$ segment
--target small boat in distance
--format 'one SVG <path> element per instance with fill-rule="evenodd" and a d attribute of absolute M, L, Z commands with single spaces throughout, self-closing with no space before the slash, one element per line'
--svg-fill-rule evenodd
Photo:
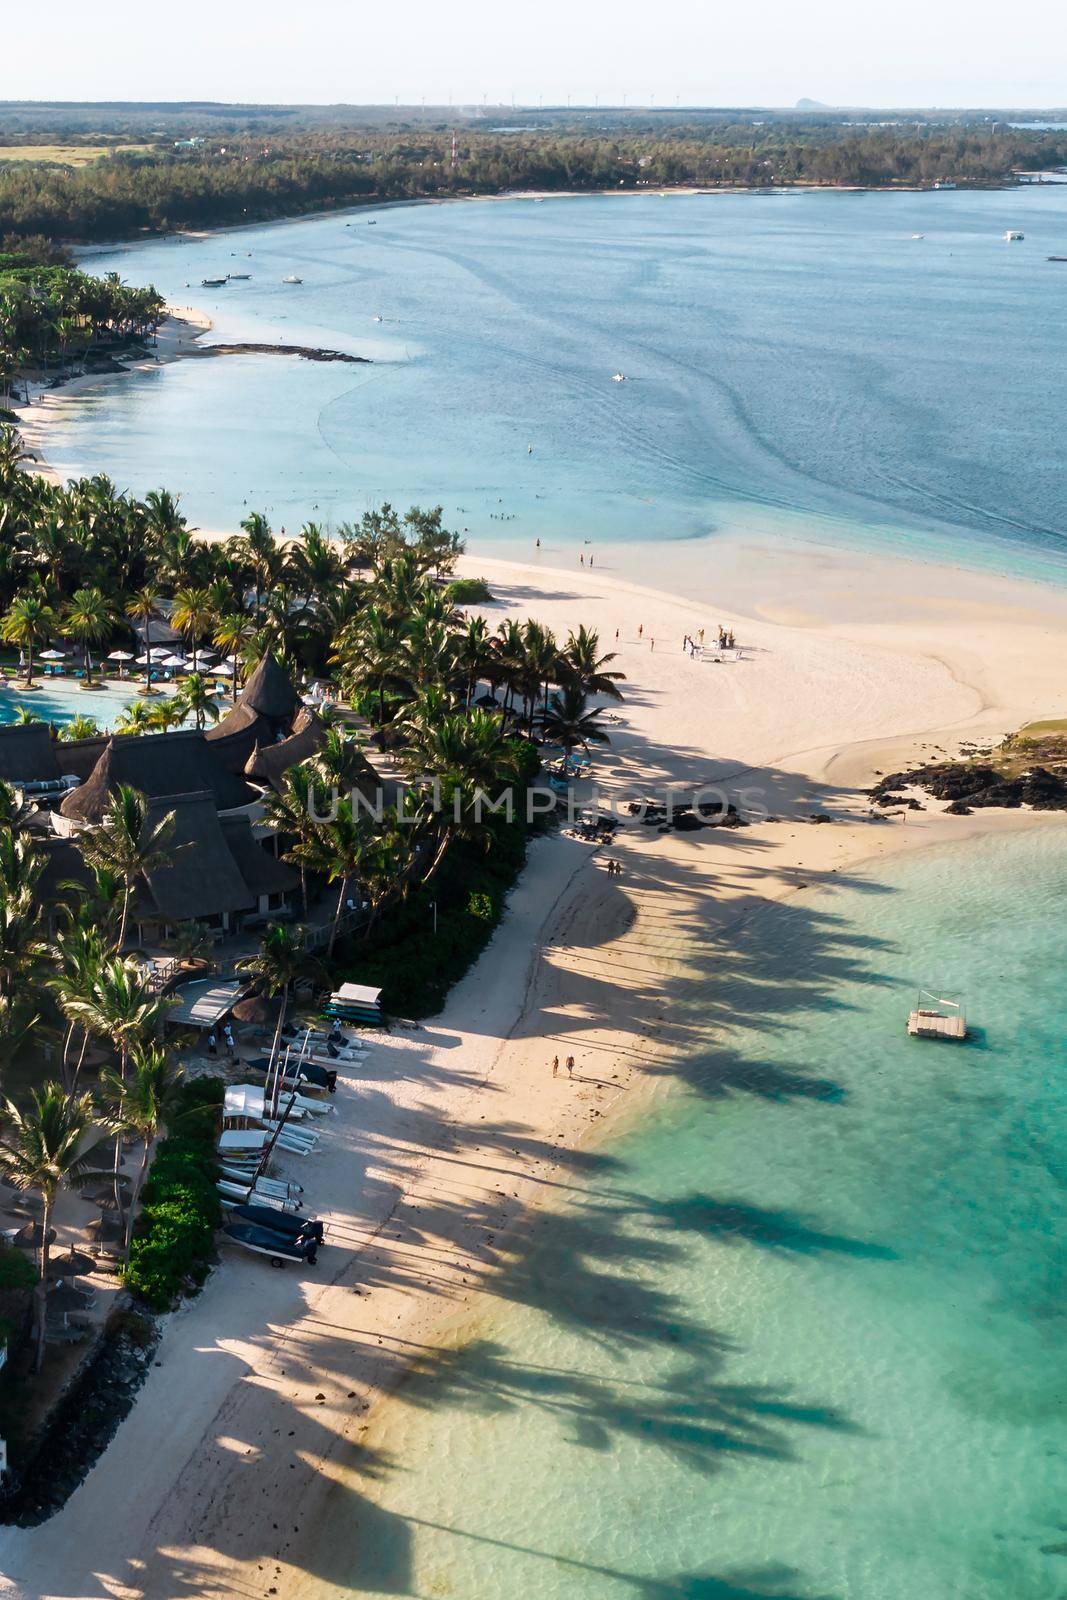
<path fill-rule="evenodd" d="M 1046 258 L 1050 262 L 1056 262 L 1067 263 L 1067 256 L 1051 255 Z"/>
<path fill-rule="evenodd" d="M 1003 235 L 1004 240 L 1008 242 L 1024 241 L 1025 236 L 1022 231 L 1009 229 Z"/>
<path fill-rule="evenodd" d="M 250 281 L 252 275 L 248 273 L 235 274 L 231 273 L 226 276 L 228 276 L 228 281 Z"/>
<path fill-rule="evenodd" d="M 914 241 L 919 241 L 924 239 L 924 234 L 920 233 L 916 233 L 911 235 L 911 239 Z"/>
<path fill-rule="evenodd" d="M 372 320 L 377 323 L 380 323 L 384 320 L 380 314 L 375 314 Z"/>
<path fill-rule="evenodd" d="M 298 285 L 302 283 L 302 278 L 294 274 L 291 274 L 286 276 L 281 280 L 283 284 L 294 285 Z"/>
<path fill-rule="evenodd" d="M 201 281 L 201 287 L 220 287 L 225 285 L 228 281 L 225 276 L 220 278 L 206 278 Z"/>
<path fill-rule="evenodd" d="M 617 372 L 612 376 L 612 381 L 617 382 L 622 382 L 626 381 L 625 373 Z"/>

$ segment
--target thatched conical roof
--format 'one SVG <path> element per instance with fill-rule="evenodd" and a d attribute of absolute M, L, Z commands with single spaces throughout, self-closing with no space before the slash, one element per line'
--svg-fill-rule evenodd
<path fill-rule="evenodd" d="M 150 799 L 209 792 L 217 810 L 235 809 L 252 801 L 254 793 L 238 775 L 229 771 L 199 730 L 181 730 L 169 733 L 114 736 L 108 740 L 89 778 L 65 797 L 59 809 L 66 818 L 91 824 L 100 822 L 106 813 L 110 797 L 121 784 L 128 784 Z"/>
<path fill-rule="evenodd" d="M 288 728 L 300 705 L 300 698 L 287 671 L 280 664 L 272 653 L 266 652 L 248 679 L 236 704 L 250 707 L 275 726 Z"/>
<path fill-rule="evenodd" d="M 292 734 L 273 744 L 257 744 L 244 768 L 245 774 L 256 781 L 280 789 L 284 773 L 293 766 L 313 756 L 321 747 L 325 739 L 326 729 L 320 718 L 311 710 L 301 709 L 294 722 Z"/>

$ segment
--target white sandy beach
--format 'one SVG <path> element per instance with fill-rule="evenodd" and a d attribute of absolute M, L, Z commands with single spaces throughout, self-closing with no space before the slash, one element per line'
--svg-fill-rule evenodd
<path fill-rule="evenodd" d="M 594 572 L 544 551 L 538 565 L 465 559 L 464 570 L 487 576 L 498 599 L 488 616 L 534 615 L 562 633 L 582 622 L 597 629 L 629 682 L 610 750 L 594 756 L 593 773 L 603 789 L 653 795 L 669 784 L 722 783 L 780 818 L 738 831 L 667 835 L 630 823 L 609 852 L 624 864 L 621 881 L 603 872 L 603 852 L 560 836 L 539 841 L 491 949 L 431 1023 L 377 1036 L 360 1074 L 343 1079 L 321 1155 L 288 1160 L 331 1229 L 317 1268 L 281 1271 L 227 1252 L 202 1295 L 170 1318 L 155 1368 L 105 1456 L 62 1512 L 39 1530 L 0 1529 L 0 1593 L 23 1600 L 278 1595 L 318 1600 L 347 1594 L 344 1536 L 359 1536 L 358 1452 L 371 1407 L 400 1382 L 411 1355 L 426 1361 L 492 1300 L 494 1266 L 520 1261 L 532 1207 L 563 1197 L 585 1142 L 670 1088 L 671 1064 L 688 1046 L 679 1018 L 695 986 L 713 981 L 715 954 L 735 923 L 769 898 L 834 886 L 860 862 L 991 828 L 1065 826 L 1064 816 L 910 814 L 907 822 L 872 822 L 856 786 L 909 758 L 957 750 L 961 737 L 988 743 L 1032 718 L 1067 714 L 1067 605 L 1053 592 L 900 563 L 812 559 L 785 573 L 754 557 L 729 583 L 732 610 L 650 589 L 611 573 L 612 552 L 599 549 Z M 718 666 L 683 654 L 683 635 L 733 625 L 745 659 Z M 688 575 L 679 552 L 660 581 L 697 595 L 714 589 L 714 574 Z M 552 1054 L 576 1056 L 575 1080 L 550 1074 Z M 836 820 L 820 827 L 805 819 L 820 810 Z"/>

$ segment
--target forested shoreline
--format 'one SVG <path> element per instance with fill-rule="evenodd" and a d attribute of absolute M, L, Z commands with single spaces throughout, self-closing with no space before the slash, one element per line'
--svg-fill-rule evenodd
<path fill-rule="evenodd" d="M 1018 172 L 1067 165 L 1067 131 L 1014 129 L 1009 126 L 859 127 L 836 124 L 698 124 L 608 135 L 582 132 L 414 128 L 387 132 L 334 127 L 306 133 L 206 136 L 180 147 L 172 138 L 135 151 L 114 149 L 81 166 L 14 159 L 25 136 L 9 134 L 0 149 L 0 236 L 40 235 L 67 242 L 102 241 L 151 232 L 266 220 L 313 210 L 392 200 L 498 194 L 512 189 L 603 190 L 683 186 L 763 188 L 796 185 L 883 187 L 932 186 L 935 182 L 980 186 L 1010 183 Z"/>

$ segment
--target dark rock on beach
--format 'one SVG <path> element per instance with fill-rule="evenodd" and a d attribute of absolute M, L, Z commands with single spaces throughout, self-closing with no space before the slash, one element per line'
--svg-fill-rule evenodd
<path fill-rule="evenodd" d="M 874 803 L 882 806 L 907 804 L 910 809 L 921 809 L 917 801 L 906 799 L 900 790 L 908 786 L 918 787 L 935 798 L 949 802 L 947 809 L 951 814 L 965 814 L 973 808 L 1018 808 L 1025 805 L 1037 810 L 1067 810 L 1067 777 L 1037 765 L 1016 776 L 1007 776 L 990 764 L 947 762 L 887 775 L 868 794 Z"/>
<path fill-rule="evenodd" d="M 159 1341 L 159 1327 L 149 1316 L 126 1314 L 108 1331 L 53 1412 L 41 1436 L 30 1446 L 24 1460 L 14 1459 L 0 1494 L 0 1523 L 31 1527 L 46 1520 L 64 1505 L 100 1457 L 131 1408 L 151 1364 Z"/>

